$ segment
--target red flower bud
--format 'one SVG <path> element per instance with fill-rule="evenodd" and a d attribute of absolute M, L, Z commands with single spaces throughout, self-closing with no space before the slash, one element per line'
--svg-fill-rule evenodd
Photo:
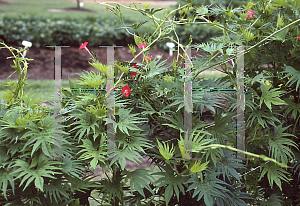
<path fill-rule="evenodd" d="M 251 14 L 255 14 L 255 11 L 251 10 L 248 10 L 247 15 L 246 19 L 247 18 L 250 19 L 251 18 L 256 16 Z"/>
<path fill-rule="evenodd" d="M 142 49 L 146 48 L 146 45 L 144 41 L 143 43 L 138 45 L 138 47 Z"/>
<path fill-rule="evenodd" d="M 152 61 L 152 56 L 148 56 L 143 60 L 146 62 L 148 60 Z"/>

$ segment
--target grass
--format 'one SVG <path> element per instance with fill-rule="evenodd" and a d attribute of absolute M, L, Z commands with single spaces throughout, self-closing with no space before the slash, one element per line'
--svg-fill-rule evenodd
<path fill-rule="evenodd" d="M 210 73 L 202 73 L 204 74 L 199 74 L 197 78 L 196 79 L 203 77 L 207 80 L 208 79 L 212 79 L 214 77 L 217 79 L 222 77 L 227 75 L 223 73 L 214 73 L 216 74 Z"/>
<path fill-rule="evenodd" d="M 45 18 L 71 19 L 97 18 L 104 19 L 108 18 L 115 19 L 120 19 L 111 12 L 106 11 L 106 7 L 98 4 L 94 2 L 92 3 L 85 3 L 83 8 L 86 9 L 97 12 L 98 13 L 82 12 L 77 11 L 63 12 L 52 12 L 47 9 L 58 9 L 73 8 L 77 8 L 76 2 L 71 2 L 67 0 L 25 0 L 27 1 L 21 0 L 5 0 L 12 4 L 1 4 L 1 11 L 6 11 L 0 14 L 1 15 L 15 16 L 22 15 L 20 16 L 26 15 Z M 121 8 L 121 10 L 125 19 L 129 19 L 135 22 L 139 22 L 146 17 L 137 12 L 133 12 L 130 10 Z M 163 18 L 163 11 L 158 11 L 155 16 L 159 18 Z M 149 7 L 160 8 L 159 5 Z M 145 8 L 141 5 L 138 5 L 138 8 Z"/>
<path fill-rule="evenodd" d="M 47 101 L 49 102 L 53 102 L 54 100 L 54 81 L 52 80 L 26 80 L 26 83 L 29 85 L 25 85 L 23 88 L 24 90 L 24 94 L 27 95 L 31 89 L 31 95 L 36 94 L 37 97 L 42 99 L 43 102 Z M 11 80 L 0 80 L 0 93 L 9 89 L 11 90 L 14 88 L 12 87 L 4 86 Z M 64 88 L 68 88 L 70 86 L 69 85 L 68 81 L 62 81 L 62 85 Z"/>
<path fill-rule="evenodd" d="M 52 80 L 26 80 L 27 86 L 26 84 L 23 88 L 24 90 L 24 94 L 27 95 L 31 89 L 31 95 L 35 94 L 36 93 L 38 98 L 40 98 L 45 102 L 53 102 L 54 100 L 54 81 Z M 0 80 L 0 93 L 9 89 L 12 91 L 13 87 L 4 86 L 8 83 L 6 82 L 13 81 L 11 80 Z M 209 74 L 200 74 L 199 77 L 203 77 L 206 79 L 216 77 L 216 79 L 221 77 L 225 75 L 223 74 L 211 74 L 207 73 Z M 62 81 L 62 87 L 65 88 L 69 88 L 69 82 L 67 81 Z"/>

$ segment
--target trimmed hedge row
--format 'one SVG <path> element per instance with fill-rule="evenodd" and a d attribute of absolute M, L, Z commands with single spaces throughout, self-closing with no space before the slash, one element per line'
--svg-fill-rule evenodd
<path fill-rule="evenodd" d="M 123 45 L 134 44 L 134 38 L 124 29 L 117 29 L 124 26 L 120 21 L 113 19 L 89 18 L 77 20 L 67 19 L 62 20 L 53 18 L 53 19 L 40 18 L 25 16 L 9 17 L 4 15 L 0 17 L 0 41 L 3 41 L 7 44 L 13 43 L 21 45 L 22 41 L 25 40 L 32 42 L 35 47 L 43 47 L 49 45 L 67 45 L 72 46 L 79 45 L 83 42 L 88 41 L 90 46 L 103 45 Z M 212 37 L 216 36 L 219 31 L 210 29 L 212 28 L 207 25 L 187 25 L 181 26 L 182 25 L 176 27 L 176 31 L 182 43 L 187 45 L 190 35 L 192 35 L 193 43 L 207 42 Z M 144 25 L 139 30 L 142 35 L 145 32 L 151 32 L 152 28 L 153 27 Z M 164 42 L 160 42 L 155 45 L 163 49 L 167 49 Z M 127 20 L 125 23 L 127 26 L 134 23 Z"/>

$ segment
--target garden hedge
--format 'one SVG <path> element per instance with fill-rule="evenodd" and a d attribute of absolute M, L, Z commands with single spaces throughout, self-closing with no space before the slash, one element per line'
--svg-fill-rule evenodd
<path fill-rule="evenodd" d="M 50 45 L 58 45 L 79 46 L 82 42 L 89 41 L 89 46 L 108 45 L 121 45 L 126 46 L 135 42 L 132 37 L 125 29 L 119 29 L 125 26 L 115 19 L 91 18 L 78 20 L 70 19 L 55 19 L 39 18 L 31 16 L 15 16 L 13 17 L 4 15 L 0 17 L 0 41 L 6 42 L 7 44 L 16 43 L 21 46 L 22 41 L 25 40 L 32 42 L 34 47 L 44 47 Z M 178 28 L 179 39 L 186 45 L 191 34 L 193 36 L 193 43 L 207 42 L 212 37 L 216 36 L 219 32 L 207 25 L 200 26 L 190 25 L 180 25 Z M 144 26 L 140 28 L 141 34 L 146 33 L 151 31 L 150 26 Z M 167 49 L 165 40 L 157 44 L 157 46 L 165 50 Z M 124 22 L 128 25 L 135 23 L 128 20 Z"/>

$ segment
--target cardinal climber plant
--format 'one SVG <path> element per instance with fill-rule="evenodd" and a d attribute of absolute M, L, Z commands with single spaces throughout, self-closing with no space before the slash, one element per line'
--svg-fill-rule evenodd
<path fill-rule="evenodd" d="M 109 73 L 108 67 L 98 61 L 95 53 L 89 52 L 85 43 L 80 47 L 92 54 L 91 65 L 98 69 L 98 73 L 88 72 L 75 81 L 69 80 L 70 87 L 77 90 L 63 91 L 63 96 L 61 113 L 64 120 L 62 138 L 64 154 L 62 158 L 54 159 L 50 150 L 56 142 L 52 142 L 50 129 L 54 122 L 47 111 L 30 116 L 33 112 L 25 109 L 20 113 L 18 105 L 12 107 L 13 115 L 7 110 L 1 117 L 1 160 L 2 164 L 0 180 L 3 193 L 2 202 L 24 205 L 29 202 L 36 205 L 87 205 L 92 199 L 99 205 L 259 205 L 280 204 L 284 201 L 287 205 L 296 205 L 300 203 L 299 173 L 300 165 L 299 140 L 299 78 L 299 5 L 298 1 L 264 0 L 256 3 L 250 3 L 240 8 L 223 8 L 210 5 L 194 6 L 191 2 L 171 11 L 164 10 L 164 19 L 157 18 L 155 14 L 163 9 L 150 8 L 145 3 L 141 9 L 134 3 L 127 6 L 117 3 L 99 2 L 123 20 L 121 7 L 143 14 L 147 19 L 139 24 L 123 27 L 134 37 L 135 45 L 129 45 L 133 58 L 130 62 L 115 61 L 114 70 L 123 72 L 108 89 L 106 83 Z M 237 57 L 244 54 L 245 82 L 245 150 L 236 149 L 236 117 L 237 95 L 234 91 L 237 86 L 236 78 L 238 68 Z M 176 25 L 189 24 L 200 26 L 206 24 L 221 31 L 222 35 L 204 43 L 192 45 L 192 35 L 188 45 L 182 45 L 176 33 Z M 172 64 L 168 64 L 159 57 L 150 58 L 150 51 L 156 43 L 165 39 L 175 42 L 177 51 Z M 185 122 L 184 86 L 188 69 L 183 61 L 191 61 L 191 71 L 190 76 L 193 83 L 192 102 L 191 131 L 186 131 Z M 130 170 L 126 166 L 128 160 L 139 164 L 142 159 L 150 159 L 154 168 Z M 198 75 L 212 67 L 226 75 L 222 78 L 204 79 Z M 88 171 L 94 171 L 99 165 L 105 177 L 91 182 Z M 139 30 L 148 19 L 153 22 L 153 32 L 144 35 Z M 191 58 L 186 55 L 187 48 L 192 46 L 203 52 L 201 56 Z M 107 105 L 113 103 L 108 91 L 114 91 L 114 117 L 108 117 Z M 108 131 L 113 131 L 115 139 L 107 139 Z M 237 46 L 246 46 L 242 52 L 236 52 Z M 135 59 L 142 54 L 144 61 L 138 63 Z M 180 15 L 179 19 L 175 19 L 174 14 L 178 11 Z M 237 154 L 244 154 L 246 158 L 237 158 Z M 109 151 L 108 146 L 113 144 L 113 149 Z M 93 91 L 86 92 L 86 88 L 92 88 Z M 210 20 L 209 16 L 214 16 L 214 21 Z M 173 31 L 175 38 L 170 37 Z"/>

